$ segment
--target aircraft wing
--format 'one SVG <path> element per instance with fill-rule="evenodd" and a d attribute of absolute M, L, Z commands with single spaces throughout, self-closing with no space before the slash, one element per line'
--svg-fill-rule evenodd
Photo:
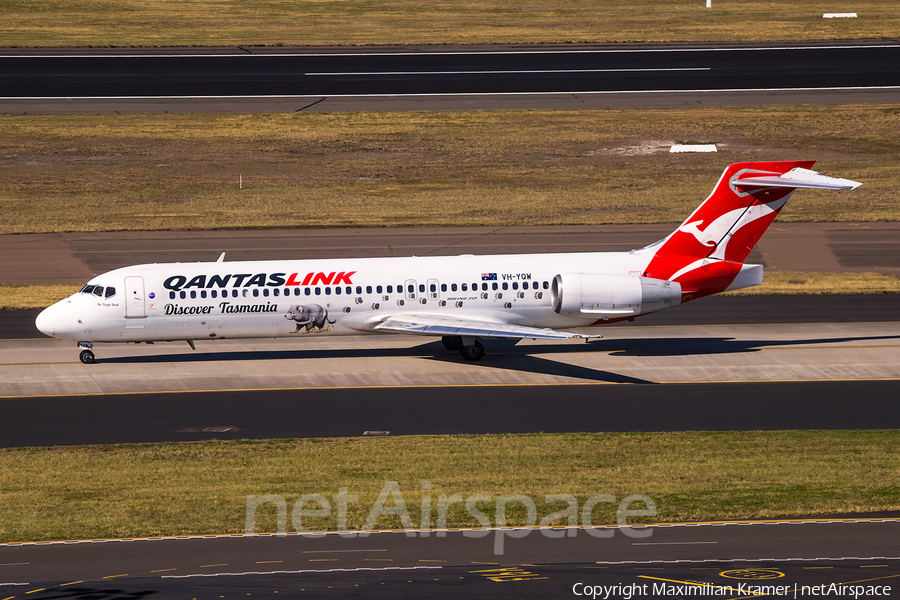
<path fill-rule="evenodd" d="M 403 314 L 389 317 L 373 328 L 378 331 L 388 331 L 402 333 L 411 333 L 440 336 L 462 336 L 496 338 L 540 339 L 597 338 L 603 337 L 599 335 L 590 335 L 559 331 L 547 328 L 539 328 L 472 319 L 465 319 L 432 315 Z"/>

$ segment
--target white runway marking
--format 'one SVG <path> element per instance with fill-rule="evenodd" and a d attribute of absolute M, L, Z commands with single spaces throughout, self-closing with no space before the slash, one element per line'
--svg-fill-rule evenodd
<path fill-rule="evenodd" d="M 325 553 L 349 553 L 372 552 L 386 552 L 388 549 L 360 549 L 354 550 L 333 550 L 311 551 L 303 551 L 302 554 Z"/>
<path fill-rule="evenodd" d="M 632 543 L 633 546 L 651 546 L 674 545 L 684 545 L 707 544 L 716 544 L 719 542 L 713 541 L 695 541 L 691 542 L 668 542 L 646 543 Z"/>
<path fill-rule="evenodd" d="M 559 69 L 537 70 L 486 70 L 464 71 L 391 71 L 379 72 L 375 71 L 367 72 L 324 72 L 318 73 L 310 72 L 304 74 L 308 76 L 332 76 L 393 75 L 474 75 L 497 74 L 547 74 L 596 73 L 645 72 L 694 71 L 709 71 L 713 69 L 706 67 L 698 67 L 696 68 L 632 68 L 610 69 Z"/>

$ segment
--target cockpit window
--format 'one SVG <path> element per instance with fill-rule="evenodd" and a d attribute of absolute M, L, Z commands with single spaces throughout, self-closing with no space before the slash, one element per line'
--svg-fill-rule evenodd
<path fill-rule="evenodd" d="M 109 298 L 116 295 L 116 291 L 115 287 L 111 287 L 111 286 L 106 288 L 105 295 L 106 298 Z"/>
<path fill-rule="evenodd" d="M 87 285 L 79 292 L 81 293 L 90 294 L 96 286 L 92 285 Z"/>
<path fill-rule="evenodd" d="M 103 286 L 94 286 L 92 293 L 94 295 L 103 298 L 104 288 Z"/>

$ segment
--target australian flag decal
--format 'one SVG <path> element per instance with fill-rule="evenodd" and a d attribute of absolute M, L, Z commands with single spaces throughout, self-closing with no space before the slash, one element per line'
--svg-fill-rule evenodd
<path fill-rule="evenodd" d="M 481 278 L 482 281 L 496 281 L 497 279 L 497 274 L 495 273 L 482 273 Z"/>

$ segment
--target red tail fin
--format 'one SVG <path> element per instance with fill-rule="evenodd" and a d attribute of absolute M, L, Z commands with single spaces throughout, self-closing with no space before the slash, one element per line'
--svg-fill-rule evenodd
<path fill-rule="evenodd" d="M 816 161 L 787 161 L 783 162 L 757 162 L 735 163 L 727 167 L 712 193 L 678 229 L 660 243 L 644 274 L 648 277 L 681 282 L 685 295 L 695 297 L 723 291 L 730 285 L 741 270 L 742 264 L 797 187 L 826 187 L 821 181 L 847 181 L 827 178 L 808 170 Z"/>

